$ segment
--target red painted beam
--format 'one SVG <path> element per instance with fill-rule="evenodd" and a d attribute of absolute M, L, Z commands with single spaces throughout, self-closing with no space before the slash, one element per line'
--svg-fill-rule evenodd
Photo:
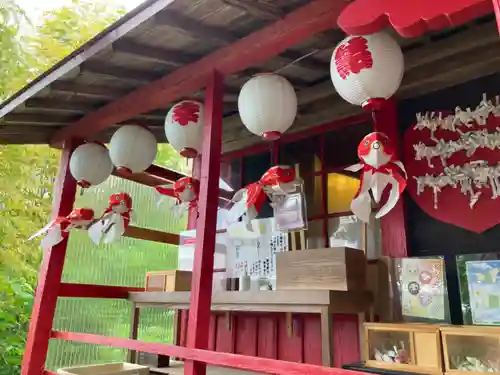
<path fill-rule="evenodd" d="M 61 242 L 45 252 L 40 271 L 39 277 L 26 345 L 22 365 L 21 375 L 41 375 L 44 369 L 55 312 L 68 241 L 67 237 Z M 65 217 L 72 211 L 77 189 L 76 181 L 72 176 L 69 169 L 69 160 L 74 149 L 78 146 L 77 142 L 65 142 L 65 147 L 61 159 L 59 172 L 54 189 L 54 197 L 52 211 L 52 217 Z"/>
<path fill-rule="evenodd" d="M 365 375 L 365 373 L 334 368 L 271 359 L 259 357 L 247 356 L 221 352 L 217 352 L 180 346 L 158 343 L 147 342 L 123 338 L 109 337 L 91 334 L 67 332 L 52 332 L 52 338 L 92 344 L 96 344 L 162 355 L 167 355 L 173 357 L 178 357 L 201 362 L 215 366 L 227 367 L 242 370 L 268 374 L 285 375 Z"/>
<path fill-rule="evenodd" d="M 318 126 L 313 127 L 294 133 L 285 133 L 277 142 L 279 146 L 322 134 L 329 131 L 336 130 L 353 125 L 357 125 L 372 121 L 371 114 L 363 113 L 358 115 L 353 116 L 338 120 L 331 121 Z M 269 143 L 259 143 L 259 144 L 238 150 L 222 154 L 222 160 L 226 161 L 258 153 L 269 151 Z"/>
<path fill-rule="evenodd" d="M 58 297 L 85 298 L 96 298 L 119 299 L 128 299 L 128 292 L 141 292 L 145 290 L 143 288 L 112 286 L 101 285 L 81 284 L 65 283 L 61 283 L 59 289 Z"/>
<path fill-rule="evenodd" d="M 408 256 L 407 226 L 406 209 L 403 195 L 394 208 L 390 212 L 380 219 L 381 231 L 381 244 L 383 251 L 383 255 L 398 258 Z M 393 142 L 397 150 L 400 161 L 402 156 L 402 148 L 403 139 L 398 126 L 397 109 L 397 102 L 393 97 L 385 107 L 378 111 L 373 112 L 374 125 L 375 131 L 379 131 L 385 133 Z"/>
<path fill-rule="evenodd" d="M 161 79 L 141 87 L 128 95 L 113 102 L 84 117 L 76 122 L 58 131 L 51 140 L 51 144 L 56 147 L 60 147 L 62 141 L 77 135 L 83 138 L 87 138 L 100 132 L 110 126 L 124 121 L 138 115 L 164 106 L 183 96 L 187 96 L 205 86 L 214 70 L 218 71 L 225 76 L 260 64 L 313 35 L 329 29 L 337 27 L 336 19 L 348 2 L 342 0 L 314 0 L 270 25 L 228 46 L 222 48 L 192 64 L 182 67 Z"/>
<path fill-rule="evenodd" d="M 194 255 L 189 315 L 189 323 L 187 337 L 187 346 L 191 348 L 208 349 L 212 288 L 218 207 L 218 201 L 212 198 L 219 194 L 220 160 L 222 141 L 223 99 L 223 77 L 219 72 L 213 71 L 206 89 L 204 120 L 204 131 L 201 161 L 200 191 L 198 203 L 198 218 L 196 228 L 197 237 Z M 187 360 L 185 364 L 185 375 L 204 375 L 206 371 L 206 364 L 201 362 Z"/>

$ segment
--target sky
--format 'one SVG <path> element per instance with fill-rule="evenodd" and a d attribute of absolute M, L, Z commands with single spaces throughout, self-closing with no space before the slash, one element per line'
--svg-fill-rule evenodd
<path fill-rule="evenodd" d="M 43 12 L 51 10 L 57 8 L 70 2 L 72 0 L 16 0 L 16 3 L 24 9 L 27 13 L 32 22 L 36 24 L 38 20 Z M 109 0 L 110 3 L 115 3 L 123 6 L 129 11 L 131 10 L 143 2 L 145 0 Z"/>

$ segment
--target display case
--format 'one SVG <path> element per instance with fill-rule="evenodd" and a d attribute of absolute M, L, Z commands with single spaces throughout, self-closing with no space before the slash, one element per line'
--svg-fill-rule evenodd
<path fill-rule="evenodd" d="M 425 257 L 419 258 L 413 257 L 411 258 L 401 258 L 393 260 L 393 281 L 397 283 L 395 290 L 401 310 L 401 314 L 403 321 L 408 322 L 433 323 L 449 323 L 450 319 L 448 294 L 447 289 L 444 259 L 441 257 Z"/>
<path fill-rule="evenodd" d="M 486 325 L 500 325 L 500 285 L 498 282 L 500 274 L 500 253 L 489 253 L 485 254 L 467 254 L 456 256 L 457 274 L 459 279 L 463 320 L 463 324 Z"/>
<path fill-rule="evenodd" d="M 445 371 L 447 375 L 463 373 L 483 373 L 487 372 L 496 373 L 500 373 L 500 327 L 474 326 L 445 326 L 441 328 L 441 332 L 444 356 Z"/>
<path fill-rule="evenodd" d="M 443 372 L 441 343 L 439 325 L 422 324 L 416 323 L 401 324 L 379 323 L 364 323 L 365 337 L 365 348 L 364 353 L 366 366 L 370 367 L 390 370 L 412 372 L 426 374 L 442 374 Z"/>

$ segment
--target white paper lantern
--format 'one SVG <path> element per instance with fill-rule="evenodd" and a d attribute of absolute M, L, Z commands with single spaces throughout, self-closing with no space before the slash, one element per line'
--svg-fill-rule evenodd
<path fill-rule="evenodd" d="M 146 127 L 135 125 L 126 125 L 118 129 L 112 136 L 109 146 L 109 152 L 112 163 L 116 166 L 118 170 L 127 173 L 140 173 L 147 169 L 154 161 L 157 153 L 157 141 L 154 135 Z"/>
<path fill-rule="evenodd" d="M 352 104 L 361 106 L 367 109 L 378 109 L 389 98 L 394 95 L 400 86 L 404 71 L 404 61 L 403 54 L 399 45 L 392 37 L 385 33 L 381 32 L 364 36 L 348 36 L 334 49 L 331 61 L 331 78 L 336 90 L 342 98 Z"/>
<path fill-rule="evenodd" d="M 81 145 L 75 149 L 71 156 L 69 166 L 71 174 L 77 181 L 78 185 L 84 188 L 101 184 L 103 182 L 110 176 L 113 170 L 113 165 L 110 158 L 108 150 L 103 144 L 93 142 L 89 142 Z"/>
<path fill-rule="evenodd" d="M 170 144 L 182 157 L 193 158 L 201 153 L 203 133 L 204 108 L 203 104 L 195 100 L 185 100 L 178 103 L 171 108 L 168 113 L 165 120 L 165 134 Z"/>
<path fill-rule="evenodd" d="M 240 116 L 243 123 L 249 131 L 268 140 L 273 140 L 277 139 L 287 130 L 291 127 L 295 119 L 297 111 L 297 97 L 293 86 L 284 78 L 278 75 L 270 73 L 255 76 L 244 84 L 239 94 L 238 101 L 238 107 Z"/>

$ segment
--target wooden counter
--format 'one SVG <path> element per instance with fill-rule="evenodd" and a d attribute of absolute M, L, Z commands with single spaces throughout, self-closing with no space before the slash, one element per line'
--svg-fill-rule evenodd
<path fill-rule="evenodd" d="M 332 352 L 332 314 L 357 314 L 371 312 L 373 304 L 372 294 L 368 292 L 354 292 L 319 290 L 279 290 L 281 291 L 237 292 L 215 292 L 212 297 L 212 311 L 221 311 L 230 312 L 234 311 L 255 312 L 311 313 L 320 314 L 321 320 L 322 365 L 331 367 L 333 363 Z M 145 307 L 158 307 L 183 310 L 189 309 L 190 292 L 135 292 L 129 294 L 129 300 L 133 303 L 135 308 L 134 324 L 137 325 L 139 309 Z M 132 332 L 131 338 L 137 338 L 137 326 Z"/>

